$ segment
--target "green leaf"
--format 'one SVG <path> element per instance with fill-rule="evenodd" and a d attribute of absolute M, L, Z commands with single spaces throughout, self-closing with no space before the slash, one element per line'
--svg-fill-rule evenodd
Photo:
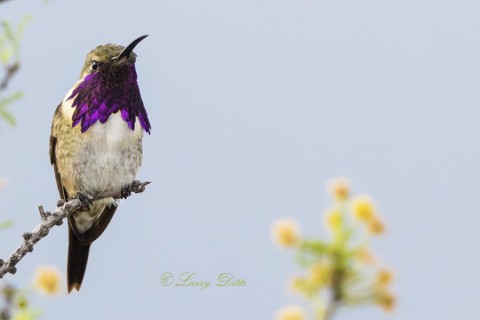
<path fill-rule="evenodd" d="M 296 255 L 296 259 L 299 265 L 305 268 L 307 268 L 313 264 L 324 258 L 330 250 L 330 245 L 322 240 L 312 240 L 308 239 L 301 242 L 298 248 Z"/>
<path fill-rule="evenodd" d="M 15 36 L 14 32 L 11 27 L 10 23 L 8 21 L 4 20 L 2 23 L 2 25 L 4 32 L 5 35 L 8 40 L 13 41 L 15 40 Z"/>
<path fill-rule="evenodd" d="M 0 222 L 0 230 L 2 230 L 6 229 L 10 227 L 14 224 L 13 220 L 5 220 L 7 221 Z"/>
<path fill-rule="evenodd" d="M 307 239 L 302 242 L 299 246 L 299 250 L 316 254 L 321 255 L 325 254 L 328 250 L 329 248 L 329 244 L 324 241 L 320 240 L 313 240 Z"/>
<path fill-rule="evenodd" d="M 20 39 L 24 32 L 29 22 L 33 19 L 32 15 L 28 14 L 26 15 L 25 15 L 19 24 L 15 33 L 15 37 L 18 41 Z"/>
<path fill-rule="evenodd" d="M 14 126 L 16 122 L 14 117 L 9 111 L 4 108 L 0 107 L 0 117 L 6 121 L 10 126 Z"/>
<path fill-rule="evenodd" d="M 7 108 L 7 106 L 18 100 L 23 97 L 23 93 L 21 92 L 16 92 L 3 99 L 0 99 L 0 118 L 4 119 L 10 126 L 14 126 L 16 122 L 14 117 L 11 113 Z"/>
<path fill-rule="evenodd" d="M 23 92 L 18 91 L 16 92 L 15 92 L 6 97 L 7 98 L 0 99 L 0 106 L 5 105 L 11 104 L 12 103 L 22 98 L 24 94 L 23 93 Z"/>

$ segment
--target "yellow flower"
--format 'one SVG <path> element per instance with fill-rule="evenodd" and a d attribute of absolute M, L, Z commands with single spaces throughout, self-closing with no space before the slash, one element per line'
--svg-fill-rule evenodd
<path fill-rule="evenodd" d="M 377 299 L 377 303 L 383 310 L 387 312 L 391 312 L 394 310 L 396 301 L 395 296 L 390 292 L 386 291 L 382 291 L 378 296 Z"/>
<path fill-rule="evenodd" d="M 1 177 L 0 178 L 0 190 L 4 188 L 7 184 L 7 180 Z"/>
<path fill-rule="evenodd" d="M 312 265 L 309 269 L 308 274 L 308 279 L 312 285 L 317 287 L 321 287 L 328 283 L 330 276 L 330 268 L 327 264 L 323 263 L 317 263 Z"/>
<path fill-rule="evenodd" d="M 14 313 L 11 319 L 14 320 L 30 320 L 39 319 L 40 315 L 41 314 L 39 310 L 35 309 L 20 309 Z"/>
<path fill-rule="evenodd" d="M 376 284 L 380 286 L 385 286 L 389 284 L 393 281 L 393 273 L 389 270 L 385 269 L 381 269 L 376 275 Z"/>
<path fill-rule="evenodd" d="M 34 281 L 36 287 L 43 293 L 47 295 L 54 295 L 59 293 L 61 272 L 59 272 L 57 268 L 50 266 L 46 266 L 37 268 Z"/>
<path fill-rule="evenodd" d="M 299 240 L 298 224 L 296 220 L 291 218 L 284 218 L 277 221 L 273 223 L 272 228 L 272 233 L 271 231 L 273 242 L 279 246 L 284 248 L 291 247 L 297 244 Z"/>
<path fill-rule="evenodd" d="M 328 189 L 330 194 L 334 200 L 338 200 L 340 201 L 348 199 L 350 191 L 350 183 L 348 179 L 344 177 L 339 177 L 337 178 L 332 179 L 327 183 Z"/>
<path fill-rule="evenodd" d="M 360 249 L 358 249 L 355 254 L 355 257 L 359 262 L 367 264 L 374 264 L 377 262 L 374 256 L 368 249 L 362 248 Z"/>
<path fill-rule="evenodd" d="M 376 217 L 367 222 L 367 226 L 370 233 L 375 235 L 379 235 L 385 232 L 385 227 L 382 221 Z"/>
<path fill-rule="evenodd" d="M 343 223 L 343 217 L 340 211 L 339 211 L 335 209 L 331 209 L 326 212 L 325 217 L 327 226 L 331 228 L 332 230 L 336 230 L 340 229 Z"/>
<path fill-rule="evenodd" d="M 276 316 L 276 320 L 303 320 L 305 319 L 305 315 L 304 311 L 300 306 L 294 305 L 288 305 L 278 310 Z"/>
<path fill-rule="evenodd" d="M 373 201 L 370 196 L 364 194 L 355 197 L 351 203 L 351 209 L 355 217 L 361 221 L 366 222 L 372 220 L 375 216 L 375 211 L 376 213 L 375 207 Z"/>
<path fill-rule="evenodd" d="M 303 293 L 304 291 L 304 284 L 305 280 L 302 278 L 297 276 L 292 278 L 288 281 L 287 287 L 288 291 L 294 293 Z"/>
<path fill-rule="evenodd" d="M 17 305 L 19 309 L 26 309 L 28 306 L 28 301 L 26 297 L 24 296 L 20 296 L 17 301 Z"/>

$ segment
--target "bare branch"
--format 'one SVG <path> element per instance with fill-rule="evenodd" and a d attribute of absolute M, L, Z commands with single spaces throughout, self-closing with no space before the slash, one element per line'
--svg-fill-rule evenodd
<path fill-rule="evenodd" d="M 9 83 L 13 77 L 17 72 L 20 66 L 21 65 L 17 62 L 10 64 L 5 66 L 5 74 L 3 78 L 0 82 L 0 91 L 6 89 Z"/>
<path fill-rule="evenodd" d="M 15 274 L 16 270 L 16 264 L 29 252 L 33 252 L 33 246 L 49 233 L 50 229 L 57 225 L 61 225 L 64 219 L 84 207 L 81 201 L 77 199 L 71 199 L 67 201 L 60 201 L 57 203 L 57 207 L 53 213 L 45 212 L 42 206 L 39 206 L 39 210 L 41 219 L 41 223 L 30 232 L 26 232 L 22 235 L 24 240 L 20 246 L 13 252 L 7 260 L 0 260 L 0 278 L 3 278 L 4 275 L 8 273 Z M 120 199 L 126 195 L 121 191 L 115 191 L 111 190 L 97 195 L 94 197 L 90 197 L 92 201 L 108 198 Z M 129 185 L 131 192 L 136 193 L 140 193 L 144 191 L 146 185 L 150 184 L 150 182 L 144 182 L 134 181 Z"/>

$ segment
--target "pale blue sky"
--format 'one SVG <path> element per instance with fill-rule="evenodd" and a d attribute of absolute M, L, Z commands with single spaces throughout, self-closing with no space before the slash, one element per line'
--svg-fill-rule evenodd
<path fill-rule="evenodd" d="M 271 222 L 282 216 L 294 216 L 301 222 L 304 235 L 322 235 L 321 214 L 328 204 L 324 184 L 330 178 L 342 174 L 352 179 L 355 191 L 372 193 L 389 227 L 388 233 L 374 244 L 382 259 L 398 273 L 394 289 L 400 298 L 397 313 L 388 317 L 374 307 L 340 314 L 339 319 L 477 319 L 480 299 L 479 173 L 480 99 L 480 3 L 476 1 L 315 1 L 311 0 L 201 1 L 137 1 L 25 2 L 12 0 L 0 6 L 0 18 L 15 22 L 28 12 L 34 17 L 25 34 L 22 49 L 22 69 L 10 86 L 25 91 L 25 98 L 12 107 L 19 125 L 14 130 L 0 123 L 0 175 L 9 178 L 9 187 L 0 193 L 0 218 L 15 218 L 16 226 L 1 234 L 0 257 L 6 257 L 21 239 L 20 234 L 38 224 L 37 204 L 52 208 L 58 197 L 48 157 L 48 141 L 52 112 L 78 77 L 85 55 L 95 46 L 109 42 L 126 45 L 142 33 L 151 35 L 136 48 L 139 83 L 152 126 L 152 134 L 144 138 L 144 162 L 139 178 L 153 181 L 147 192 L 124 201 L 106 233 L 93 246 L 81 293 L 33 301 L 44 308 L 44 319 L 208 319 L 272 319 L 277 308 L 300 300 L 284 294 L 285 279 L 296 270 L 290 254 L 279 252 L 270 242 L 269 231 Z M 67 248 L 66 226 L 61 226 L 35 247 L 35 251 L 22 261 L 15 276 L 5 277 L 20 285 L 29 285 L 35 267 L 49 263 L 65 271 Z M 231 272 L 247 281 L 246 287 L 196 289 L 161 287 L 160 275 L 167 271 L 176 274 L 186 271 L 197 272 L 201 278 L 212 279 L 220 272 Z"/>

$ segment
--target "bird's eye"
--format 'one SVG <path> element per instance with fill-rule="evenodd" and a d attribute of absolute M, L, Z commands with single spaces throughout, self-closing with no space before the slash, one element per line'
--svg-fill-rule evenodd
<path fill-rule="evenodd" d="M 98 68 L 100 64 L 98 64 L 100 63 L 96 61 L 92 61 L 91 69 L 94 71 L 96 71 Z"/>

